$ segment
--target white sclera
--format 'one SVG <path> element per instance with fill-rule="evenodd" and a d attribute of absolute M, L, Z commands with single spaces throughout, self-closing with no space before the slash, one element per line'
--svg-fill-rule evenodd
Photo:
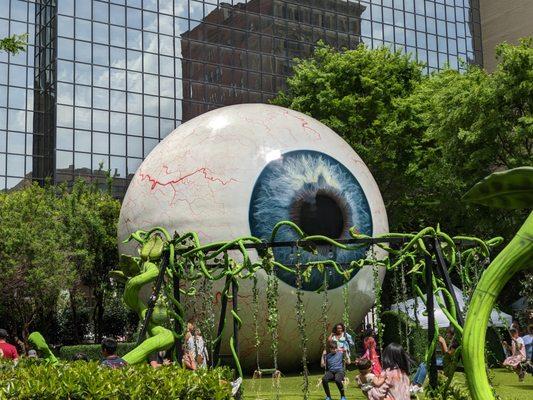
<path fill-rule="evenodd" d="M 119 223 L 119 243 L 134 231 L 162 225 L 172 233 L 197 232 L 202 243 L 230 240 L 242 236 L 250 235 L 249 216 L 250 198 L 258 177 L 268 163 L 285 153 L 297 150 L 311 150 L 325 153 L 343 164 L 355 177 L 364 191 L 371 211 L 373 235 L 388 232 L 387 216 L 379 188 L 365 164 L 349 145 L 327 126 L 304 114 L 277 106 L 261 104 L 241 104 L 222 108 L 203 114 L 180 126 L 155 147 L 141 165 L 132 180 L 123 202 Z M 300 368 L 300 340 L 295 317 L 295 289 L 280 280 L 279 364 L 283 372 Z M 249 370 L 255 368 L 254 329 L 251 307 L 251 281 L 241 283 L 239 294 L 239 313 L 244 321 L 240 334 L 240 352 L 242 365 Z M 372 268 L 364 268 L 349 283 L 350 320 L 352 324 L 360 322 L 375 301 Z M 314 361 L 320 357 L 321 347 L 323 294 L 305 291 L 304 300 L 306 312 L 309 358 Z M 266 274 L 259 271 L 260 303 L 260 335 L 263 340 L 260 353 L 262 369 L 272 367 L 269 336 L 266 321 Z M 330 325 L 342 320 L 343 304 L 342 287 L 329 291 L 328 321 Z M 132 246 L 121 245 L 120 252 L 133 254 Z M 225 339 L 229 337 L 232 325 L 229 312 Z M 228 341 L 224 340 L 223 353 L 228 354 Z M 385 271 L 380 271 L 381 279 Z"/>

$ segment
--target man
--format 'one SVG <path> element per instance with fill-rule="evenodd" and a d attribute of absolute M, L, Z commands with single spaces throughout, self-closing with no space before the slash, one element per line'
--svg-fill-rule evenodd
<path fill-rule="evenodd" d="M 346 400 L 344 390 L 343 382 L 345 377 L 344 364 L 344 353 L 337 348 L 337 343 L 332 340 L 328 340 L 328 348 L 329 352 L 324 351 L 321 361 L 321 367 L 327 369 L 322 379 L 322 383 L 326 396 L 326 400 L 331 400 L 331 395 L 329 387 L 329 382 L 334 381 L 341 395 L 341 400 Z"/>
<path fill-rule="evenodd" d="M 526 357 L 529 362 L 533 361 L 533 325 L 529 325 L 528 330 L 528 334 L 523 336 L 523 339 L 526 350 Z"/>
<path fill-rule="evenodd" d="M 117 343 L 114 339 L 108 338 L 103 338 L 101 345 L 101 351 L 104 358 L 101 364 L 102 366 L 109 367 L 114 369 L 123 367 L 127 365 L 126 361 L 119 357 L 116 353 L 117 347 Z"/>
<path fill-rule="evenodd" d="M 18 353 L 16 347 L 6 342 L 8 335 L 7 331 L 4 329 L 0 329 L 0 349 L 3 353 L 2 357 L 5 358 L 10 359 L 16 362 L 19 358 Z"/>

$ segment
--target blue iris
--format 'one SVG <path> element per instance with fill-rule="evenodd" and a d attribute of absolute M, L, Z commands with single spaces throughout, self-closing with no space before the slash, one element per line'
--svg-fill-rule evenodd
<path fill-rule="evenodd" d="M 360 233 L 372 236 L 372 219 L 369 205 L 365 194 L 358 181 L 346 167 L 330 156 L 320 152 L 308 150 L 299 150 L 285 153 L 279 158 L 268 163 L 258 177 L 252 193 L 249 212 L 249 222 L 252 235 L 268 241 L 276 223 L 282 220 L 289 220 L 297 224 L 308 235 L 325 235 L 335 239 L 349 238 L 349 228 L 355 226 Z M 299 256 L 294 248 L 274 248 L 275 259 L 286 265 L 331 259 L 348 267 L 349 262 L 363 257 L 367 249 L 361 248 L 355 251 L 347 251 L 320 244 L 317 256 L 302 250 Z M 317 290 L 323 283 L 323 277 L 316 269 L 312 274 L 311 279 L 303 285 L 304 290 Z M 282 227 L 276 237 L 276 241 L 291 241 L 299 239 L 289 227 Z M 328 288 L 335 288 L 341 286 L 345 279 L 333 271 L 328 271 Z M 294 274 L 278 269 L 276 273 L 281 280 L 294 287 L 296 286 Z"/>

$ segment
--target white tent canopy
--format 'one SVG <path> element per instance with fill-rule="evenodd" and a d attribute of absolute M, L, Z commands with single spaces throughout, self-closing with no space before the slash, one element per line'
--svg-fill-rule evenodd
<path fill-rule="evenodd" d="M 415 308 L 415 299 L 411 298 L 404 302 L 391 305 L 391 310 L 403 312 L 408 315 L 410 319 L 415 320 L 415 315 L 417 315 L 420 325 L 426 330 L 428 326 L 428 320 L 427 316 L 423 315 L 425 311 L 425 306 L 421 298 L 419 296 L 416 302 L 418 302 L 416 311 Z M 512 317 L 509 314 L 493 309 L 491 313 L 489 324 L 490 326 L 503 327 L 509 327 L 512 321 Z M 439 327 L 446 327 L 451 324 L 436 301 L 434 301 L 435 318 Z M 462 291 L 454 285 L 454 289 L 460 309 L 464 309 L 465 304 Z"/>

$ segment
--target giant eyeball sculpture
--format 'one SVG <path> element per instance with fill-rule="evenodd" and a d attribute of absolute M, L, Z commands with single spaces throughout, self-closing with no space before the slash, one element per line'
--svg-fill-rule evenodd
<path fill-rule="evenodd" d="M 136 230 L 162 226 L 174 233 L 197 232 L 202 243 L 227 240 L 250 235 L 269 240 L 274 225 L 281 220 L 289 220 L 299 225 L 307 235 L 318 234 L 340 239 L 349 237 L 349 228 L 353 226 L 361 233 L 374 236 L 388 231 L 387 216 L 379 189 L 366 165 L 348 144 L 333 131 L 318 121 L 304 114 L 277 106 L 261 104 L 242 104 L 217 109 L 199 116 L 181 125 L 153 149 L 138 169 L 130 184 L 122 205 L 119 224 L 119 242 Z M 294 274 L 277 271 L 279 282 L 279 367 L 283 372 L 300 369 L 300 341 L 295 314 L 296 284 Z M 322 348 L 322 314 L 323 294 L 316 292 L 322 284 L 322 277 L 318 271 L 303 283 L 308 341 L 308 355 L 311 360 L 319 359 Z M 249 280 L 241 283 L 239 294 L 239 314 L 244 321 L 239 335 L 241 366 L 254 370 L 256 362 L 254 324 L 252 317 L 252 285 Z M 348 283 L 350 320 L 353 325 L 360 322 L 374 302 L 374 279 L 371 267 L 354 272 Z M 330 258 L 345 263 L 364 256 L 366 249 L 351 251 L 320 247 L 316 255 L 303 251 L 299 255 L 291 248 L 274 248 L 275 259 L 285 264 Z M 262 270 L 258 272 L 260 296 L 260 335 L 262 342 L 259 356 L 262 368 L 272 368 L 270 337 L 267 330 L 266 274 Z M 344 308 L 342 292 L 344 278 L 332 272 L 329 277 L 329 302 L 327 316 L 330 325 L 341 321 Z M 276 237 L 276 241 L 297 240 L 296 234 L 284 226 Z M 132 253 L 134 249 L 122 244 L 121 252 Z M 222 352 L 228 354 L 228 340 L 224 340 Z M 378 250 L 376 256 L 384 256 Z M 381 280 L 385 271 L 380 271 Z"/>

